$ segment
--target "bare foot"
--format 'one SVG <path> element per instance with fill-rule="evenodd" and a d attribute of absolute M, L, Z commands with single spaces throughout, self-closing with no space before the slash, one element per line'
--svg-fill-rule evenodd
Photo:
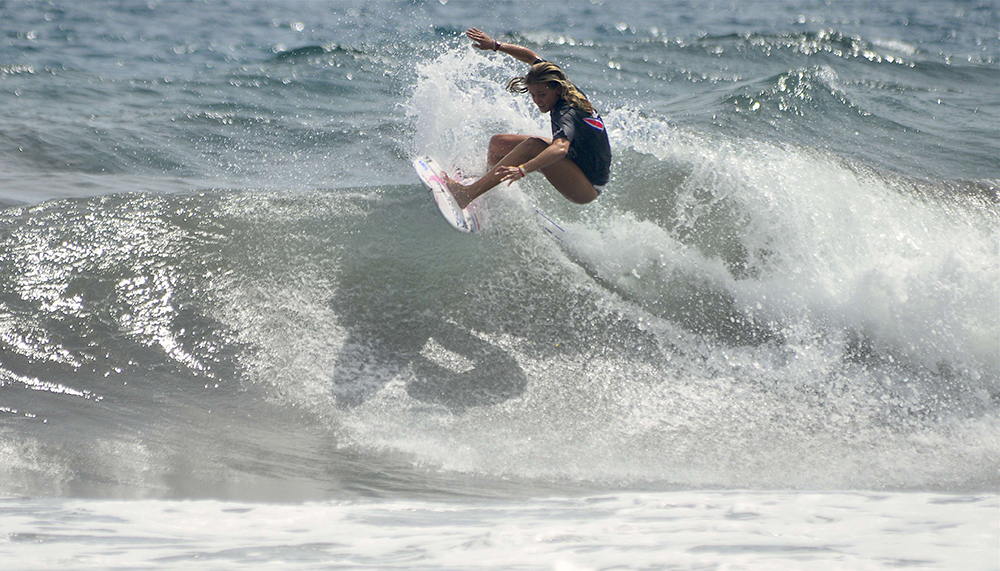
<path fill-rule="evenodd" d="M 472 201 L 468 196 L 468 188 L 464 185 L 456 181 L 445 173 L 441 174 L 449 190 L 461 209 L 465 209 Z"/>

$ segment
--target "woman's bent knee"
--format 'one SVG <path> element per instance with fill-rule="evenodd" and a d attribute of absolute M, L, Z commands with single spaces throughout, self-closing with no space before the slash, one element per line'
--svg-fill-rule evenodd
<path fill-rule="evenodd" d="M 595 190 L 589 189 L 583 189 L 571 194 L 563 193 L 565 197 L 569 199 L 572 202 L 582 205 L 587 204 L 595 200 L 599 195 Z"/>

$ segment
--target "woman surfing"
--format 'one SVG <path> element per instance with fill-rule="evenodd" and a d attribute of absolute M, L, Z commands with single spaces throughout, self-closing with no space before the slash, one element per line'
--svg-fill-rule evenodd
<path fill-rule="evenodd" d="M 551 113 L 552 138 L 517 134 L 498 134 L 491 137 L 487 159 L 490 170 L 481 178 L 466 186 L 445 176 L 446 184 L 460 207 L 464 209 L 475 199 L 504 181 L 511 183 L 524 177 L 530 172 L 540 171 L 553 186 L 568 199 L 579 204 L 586 204 L 597 198 L 610 176 L 611 150 L 604 123 L 592 105 L 559 67 L 542 59 L 534 51 L 521 46 L 499 42 L 474 27 L 465 32 L 477 49 L 503 52 L 532 66 L 526 75 L 512 79 L 506 89 L 513 93 L 529 93 L 542 113 Z"/>

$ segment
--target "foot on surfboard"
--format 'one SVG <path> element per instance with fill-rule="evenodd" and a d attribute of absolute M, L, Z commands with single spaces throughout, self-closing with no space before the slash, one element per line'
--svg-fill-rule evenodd
<path fill-rule="evenodd" d="M 480 215 L 475 208 L 461 208 L 450 188 L 452 184 L 461 185 L 448 176 L 440 166 L 432 158 L 424 156 L 414 160 L 413 165 L 419 178 L 430 193 L 441 214 L 451 227 L 461 232 L 470 233 L 479 231 L 481 226 Z"/>
<path fill-rule="evenodd" d="M 463 184 L 454 179 L 446 173 L 442 171 L 441 176 L 445 183 L 447 188 L 458 204 L 460 208 L 465 209 L 471 201 L 466 200 L 466 185 Z"/>

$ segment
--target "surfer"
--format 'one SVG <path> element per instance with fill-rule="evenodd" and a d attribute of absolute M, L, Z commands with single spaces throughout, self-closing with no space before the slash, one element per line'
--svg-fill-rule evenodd
<path fill-rule="evenodd" d="M 542 113 L 551 113 L 552 138 L 519 134 L 498 134 L 491 137 L 487 159 L 490 170 L 483 177 L 468 185 L 461 184 L 446 176 L 447 186 L 462 209 L 478 197 L 504 181 L 509 184 L 539 170 L 557 190 L 573 203 L 586 204 L 597 198 L 609 180 L 611 156 L 610 145 L 603 121 L 593 106 L 557 65 L 542 59 L 533 51 L 522 46 L 497 41 L 478 29 L 472 28 L 465 32 L 478 49 L 502 52 L 530 65 L 528 73 L 509 82 L 506 89 L 513 93 L 529 93 Z"/>

